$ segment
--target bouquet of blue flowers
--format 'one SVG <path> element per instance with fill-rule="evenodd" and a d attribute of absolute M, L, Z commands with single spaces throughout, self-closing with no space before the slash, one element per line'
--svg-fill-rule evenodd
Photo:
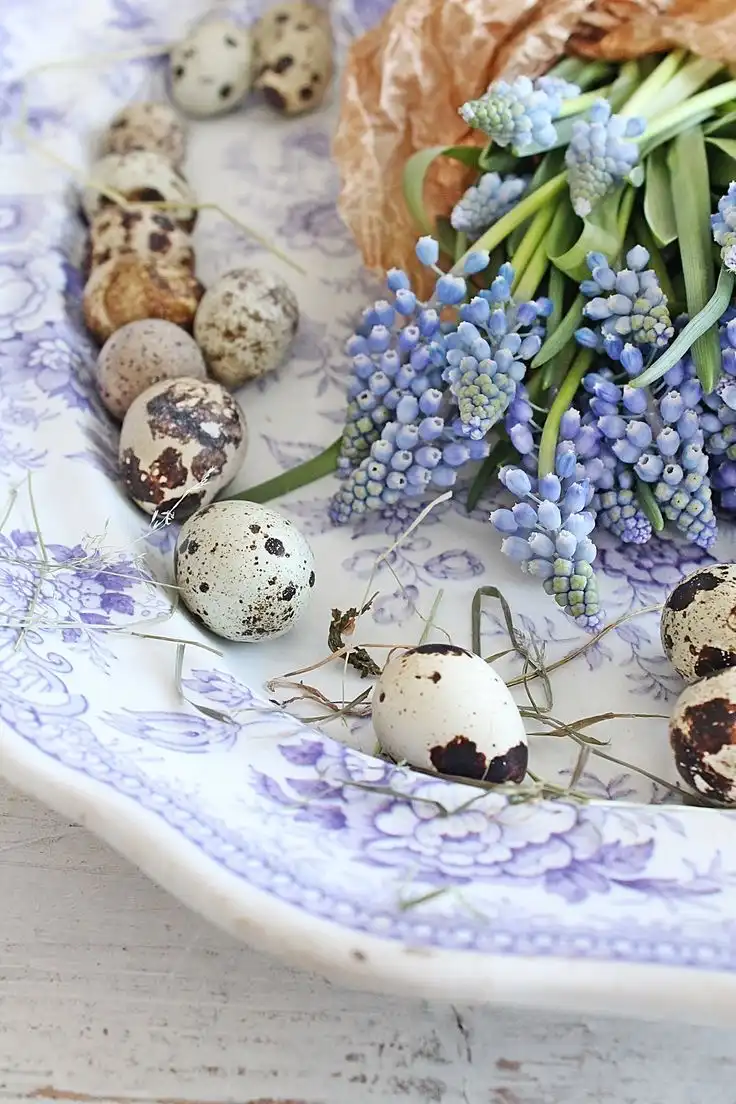
<path fill-rule="evenodd" d="M 342 480 L 331 506 L 332 521 L 342 524 L 359 514 L 444 490 L 465 476 L 471 510 L 490 481 L 499 479 L 511 498 L 489 518 L 507 553 L 582 627 L 595 632 L 602 623 L 594 568 L 596 528 L 608 529 L 620 541 L 642 545 L 668 526 L 706 550 L 717 536 L 716 512 L 736 513 L 736 312 L 732 306 L 736 268 L 736 103 L 736 83 L 722 64 L 677 51 L 619 64 L 566 57 L 544 77 L 494 81 L 482 97 L 457 106 L 464 121 L 487 137 L 486 145 L 438 147 L 413 155 L 404 172 L 405 198 L 418 227 L 417 258 L 433 275 L 433 292 L 421 300 L 404 270 L 389 270 L 386 297 L 366 310 L 348 346 L 351 364 L 345 429 L 329 455 Z M 431 226 L 423 204 L 424 177 L 437 156 L 459 160 L 473 169 L 476 179 L 452 208 Z"/>

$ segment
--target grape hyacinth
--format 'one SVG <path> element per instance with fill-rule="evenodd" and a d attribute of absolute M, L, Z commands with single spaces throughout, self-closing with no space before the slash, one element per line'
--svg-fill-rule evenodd
<path fill-rule="evenodd" d="M 598 522 L 620 539 L 623 543 L 644 544 L 652 537 L 652 524 L 639 507 L 636 496 L 634 475 L 629 467 L 617 462 L 613 468 L 606 468 L 597 486 L 597 491 L 592 503 Z"/>
<path fill-rule="evenodd" d="M 721 259 L 724 266 L 731 271 L 736 272 L 736 182 L 732 182 L 726 194 L 718 200 L 718 213 L 711 216 L 712 231 L 715 242 L 721 246 Z"/>
<path fill-rule="evenodd" d="M 338 465 L 344 484 L 333 500 L 330 513 L 334 522 L 343 524 L 354 514 L 395 504 L 402 498 L 453 486 L 459 469 L 469 461 L 485 459 L 490 449 L 484 434 L 505 412 L 530 360 L 540 348 L 540 321 L 552 308 L 548 300 L 515 304 L 510 296 L 514 273 L 510 265 L 503 265 L 489 287 L 464 304 L 468 289 L 464 278 L 442 273 L 436 266 L 439 250 L 434 238 L 420 238 L 416 250 L 419 260 L 438 274 L 433 297 L 440 308 L 455 307 L 460 322 L 441 323 L 438 310 L 418 301 L 404 272 L 392 269 L 387 280 L 395 302 L 379 301 L 364 314 L 361 327 L 348 345 L 353 355 L 353 373 L 349 385 L 349 405 Z M 490 259 L 486 251 L 470 251 L 464 262 L 464 273 L 469 277 L 486 269 Z"/>
<path fill-rule="evenodd" d="M 540 351 L 541 339 L 538 334 L 529 332 L 523 335 L 518 330 L 530 331 L 539 318 L 549 313 L 552 304 L 545 300 L 514 305 L 511 299 L 511 288 L 514 277 L 513 267 L 506 262 L 500 269 L 491 286 L 459 309 L 461 320 L 456 331 L 447 335 L 445 341 L 445 356 L 447 364 L 443 377 L 458 405 L 458 416 L 453 423 L 453 430 L 460 437 L 481 439 L 500 418 L 514 397 L 517 386 L 524 377 L 527 363 Z"/>
<path fill-rule="evenodd" d="M 592 498 L 592 489 L 588 481 L 576 482 L 574 452 L 562 450 L 554 473 L 536 480 L 519 467 L 504 467 L 499 473 L 500 480 L 518 501 L 511 509 L 497 509 L 491 515 L 491 523 L 504 537 L 501 550 L 520 565 L 522 571 L 541 579 L 545 590 L 577 625 L 589 632 L 596 632 L 603 623 L 595 574 L 592 565 L 596 556 L 596 548 L 590 537 L 595 524 L 595 515 L 586 509 Z"/>
<path fill-rule="evenodd" d="M 597 425 L 617 459 L 629 467 L 642 482 L 649 484 L 662 514 L 690 540 L 707 550 L 711 547 L 716 535 L 716 523 L 712 507 L 707 455 L 704 450 L 704 434 L 700 424 L 701 387 L 696 378 L 683 376 L 679 387 L 672 386 L 672 376 L 656 396 L 627 385 L 621 387 L 607 379 L 603 385 L 600 375 L 592 373 L 583 380 L 584 388 L 595 397 L 590 406 L 599 415 Z M 622 366 L 632 375 L 638 375 L 644 366 L 641 351 L 632 345 L 626 345 L 621 356 Z"/>
<path fill-rule="evenodd" d="M 513 81 L 499 80 L 492 83 L 486 93 L 478 99 L 467 102 L 458 110 L 465 122 L 489 135 L 498 146 L 504 147 L 510 145 L 514 154 L 519 156 L 535 145 L 544 150 L 552 147 L 557 142 L 557 131 L 552 122 L 559 114 L 564 100 L 576 97 L 581 93 L 578 86 L 555 77 L 542 77 L 533 81 L 526 76 L 518 76 Z"/>
<path fill-rule="evenodd" d="M 625 140 L 641 136 L 646 126 L 643 118 L 613 115 L 610 104 L 604 99 L 595 101 L 586 118 L 577 120 L 573 126 L 571 140 L 565 155 L 572 206 L 578 216 L 585 218 L 603 197 L 626 179 L 637 182 L 641 171 L 637 169 L 639 149 L 635 142 Z"/>
<path fill-rule="evenodd" d="M 476 184 L 468 188 L 452 210 L 450 220 L 452 226 L 456 231 L 466 233 L 470 240 L 474 240 L 516 205 L 528 188 L 530 177 L 511 174 L 504 177 L 495 172 L 487 172 L 482 175 Z"/>
<path fill-rule="evenodd" d="M 700 419 L 705 438 L 705 448 L 710 460 L 711 485 L 719 494 L 720 508 L 729 513 L 736 512 L 736 319 L 720 327 L 720 337 L 723 373 L 713 392 L 703 397 L 704 411 Z M 687 358 L 685 365 L 694 373 L 691 359 Z"/>
<path fill-rule="evenodd" d="M 592 276 L 580 284 L 581 291 L 590 299 L 584 309 L 585 317 L 598 324 L 598 329 L 583 326 L 575 335 L 579 344 L 606 352 L 611 359 L 619 359 L 624 339 L 652 350 L 664 348 L 675 334 L 668 308 L 668 300 L 661 288 L 655 272 L 646 268 L 651 256 L 644 247 L 637 245 L 626 253 L 627 268 L 615 270 L 602 253 L 590 252 L 585 259 Z"/>

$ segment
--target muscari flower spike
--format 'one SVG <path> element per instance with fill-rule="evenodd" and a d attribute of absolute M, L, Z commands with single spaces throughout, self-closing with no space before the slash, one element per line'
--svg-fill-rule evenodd
<path fill-rule="evenodd" d="M 473 241 L 504 215 L 510 211 L 524 194 L 529 184 L 529 177 L 510 174 L 503 177 L 495 172 L 488 172 L 483 174 L 475 185 L 469 187 L 452 210 L 450 220 L 452 226 L 456 231 L 466 233 Z"/>
<path fill-rule="evenodd" d="M 710 460 L 711 485 L 719 494 L 719 506 L 727 513 L 736 512 L 736 319 L 720 327 L 720 338 L 723 373 L 712 393 L 703 396 L 704 410 L 699 421 L 705 437 L 705 448 Z M 666 381 L 677 371 L 689 376 L 696 372 L 691 358 L 687 357 L 665 376 Z"/>
<path fill-rule="evenodd" d="M 675 524 L 687 539 L 708 550 L 717 535 L 708 470 L 708 457 L 704 450 L 705 437 L 700 422 L 702 391 L 696 377 L 684 375 L 678 388 L 665 381 L 666 387 L 656 395 L 625 385 L 621 390 L 620 404 L 615 398 L 611 389 L 596 402 L 595 411 L 600 414 L 597 424 L 617 459 L 630 468 L 639 479 L 649 484 L 664 517 Z M 644 366 L 641 351 L 632 345 L 625 345 L 621 358 L 622 365 L 631 376 L 639 374 Z M 594 372 L 582 381 L 586 390 L 601 386 Z"/>
<path fill-rule="evenodd" d="M 565 155 L 572 206 L 578 216 L 585 218 L 603 197 L 626 179 L 639 184 L 642 171 L 638 169 L 639 149 L 637 143 L 626 140 L 637 137 L 644 132 L 646 124 L 644 118 L 613 115 L 609 102 L 601 98 L 593 104 L 586 119 L 577 120 L 573 126 L 571 139 Z"/>
<path fill-rule="evenodd" d="M 557 460 L 555 473 L 537 479 L 518 467 L 502 467 L 498 478 L 518 501 L 512 508 L 495 510 L 491 515 L 491 523 L 504 536 L 502 551 L 520 565 L 522 571 L 541 579 L 544 589 L 576 624 L 590 632 L 598 631 L 603 622 L 593 565 L 597 551 L 590 537 L 595 524 L 595 515 L 586 508 L 591 502 L 593 490 L 587 481 L 578 482 L 575 478 L 576 464 L 574 450 L 562 450 Z"/>
<path fill-rule="evenodd" d="M 613 360 L 620 359 L 624 341 L 647 347 L 651 351 L 664 348 L 673 337 L 674 331 L 668 308 L 668 300 L 661 288 L 655 272 L 646 268 L 651 256 L 644 247 L 637 245 L 626 253 L 627 268 L 614 270 L 603 253 L 590 252 L 585 259 L 592 277 L 581 282 L 580 289 L 589 300 L 584 309 L 585 316 L 597 325 L 596 329 L 582 326 L 575 334 L 578 343 L 605 353 Z"/>
<path fill-rule="evenodd" d="M 716 243 L 721 246 L 721 259 L 724 266 L 731 271 L 736 272 L 736 182 L 732 182 L 729 187 L 727 193 L 718 200 L 718 213 L 711 216 L 711 221 L 713 237 Z"/>
<path fill-rule="evenodd" d="M 352 369 L 348 382 L 348 404 L 337 471 L 345 477 L 368 456 L 373 442 L 378 440 L 384 427 L 392 420 L 400 399 L 408 394 L 418 397 L 427 389 L 440 387 L 444 358 L 444 336 L 438 309 L 418 300 L 407 273 L 393 268 L 387 275 L 387 286 L 393 301 L 379 300 L 364 312 L 359 326 L 347 344 L 347 351 L 352 357 Z M 434 296 L 439 307 L 456 304 L 466 297 L 466 284 L 462 278 L 444 274 L 436 266 L 440 250 L 434 238 L 420 238 L 416 249 L 420 260 L 438 273 Z"/>
<path fill-rule="evenodd" d="M 498 146 L 510 146 L 517 157 L 536 144 L 542 150 L 551 148 L 557 140 L 557 131 L 552 122 L 559 114 L 564 100 L 578 96 L 581 92 L 578 86 L 555 77 L 542 77 L 533 81 L 526 76 L 519 76 L 512 81 L 500 80 L 493 82 L 486 93 L 478 99 L 467 102 L 458 110 L 465 122 L 489 135 Z"/>
<path fill-rule="evenodd" d="M 482 291 L 459 311 L 461 320 L 456 330 L 445 336 L 445 355 L 447 366 L 442 376 L 458 406 L 458 416 L 451 425 L 456 436 L 480 440 L 502 416 L 515 396 L 518 385 L 524 377 L 527 364 L 541 348 L 538 322 L 549 314 L 551 303 L 545 299 L 515 305 L 510 294 L 515 272 L 510 264 L 504 263 L 489 288 Z"/>

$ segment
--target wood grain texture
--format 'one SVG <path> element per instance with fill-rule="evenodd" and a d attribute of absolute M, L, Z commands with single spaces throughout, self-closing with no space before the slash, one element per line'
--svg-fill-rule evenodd
<path fill-rule="evenodd" d="M 34 1101 L 78 1101 L 82 1104 L 225 1104 L 537 1104 L 704 1104 L 736 1104 L 736 1062 L 729 1031 L 548 1015 L 407 1001 L 347 991 L 252 952 L 186 910 L 91 835 L 0 783 L 0 1104 Z"/>

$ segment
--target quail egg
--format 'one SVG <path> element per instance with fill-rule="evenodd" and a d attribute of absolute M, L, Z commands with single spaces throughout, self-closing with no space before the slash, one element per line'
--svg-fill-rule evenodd
<path fill-rule="evenodd" d="M 525 777 L 528 759 L 527 737 L 519 711 L 506 685 L 494 669 L 480 657 L 453 645 L 438 643 L 421 645 L 394 656 L 386 664 L 375 686 L 372 701 L 372 716 L 376 734 L 384 750 L 397 760 L 444 774 L 483 780 L 494 783 L 519 782 Z"/>
<path fill-rule="evenodd" d="M 314 558 L 309 544 L 293 523 L 275 511 L 254 503 L 233 500 L 214 503 L 197 512 L 181 528 L 175 552 L 175 574 L 180 597 L 194 617 L 219 636 L 235 641 L 258 641 L 283 635 L 294 627 L 304 613 L 315 581 Z"/>
<path fill-rule="evenodd" d="M 96 366 L 96 382 L 104 405 L 120 421 L 136 397 L 159 380 L 180 377 L 206 379 L 206 371 L 202 355 L 195 341 L 180 327 L 166 320 L 154 318 L 132 322 L 122 327 L 109 338 L 100 352 Z"/>
<path fill-rule="evenodd" d="M 158 264 L 194 270 L 195 259 L 191 236 L 166 213 L 143 204 L 129 209 L 124 209 L 111 205 L 103 208 L 95 217 L 90 226 L 87 272 L 122 253 L 133 253 L 142 259 Z"/>
<path fill-rule="evenodd" d="M 248 31 L 229 21 L 209 20 L 194 28 L 186 38 L 172 49 L 170 57 L 170 83 L 172 99 L 186 114 L 196 117 L 207 117 L 221 114 L 234 108 L 244 99 L 251 87 L 253 64 L 253 50 L 251 37 Z"/>
<path fill-rule="evenodd" d="M 82 204 L 87 219 L 90 223 L 99 210 L 112 201 L 103 196 L 95 185 L 100 184 L 118 193 L 131 202 L 154 202 L 181 203 L 181 207 L 166 210 L 184 229 L 192 230 L 197 216 L 195 195 L 184 178 L 166 158 L 155 152 L 144 150 L 136 150 L 125 154 L 108 154 L 95 163 L 90 172 L 90 179 L 95 183 L 89 185 L 83 193 Z"/>
<path fill-rule="evenodd" d="M 188 269 L 152 263 L 130 253 L 115 256 L 92 271 L 83 293 L 83 314 L 88 329 L 99 341 L 104 342 L 118 329 L 128 323 L 148 318 L 161 318 L 187 328 L 191 326 L 204 288 Z"/>
<path fill-rule="evenodd" d="M 675 587 L 666 600 L 661 617 L 661 640 L 666 655 L 680 675 L 690 682 L 716 671 L 736 665 L 736 564 L 725 563 L 702 567 L 693 572 Z"/>
<path fill-rule="evenodd" d="M 736 670 L 728 668 L 716 672 L 685 688 L 676 703 L 671 716 L 669 729 L 670 741 L 678 771 L 685 781 L 701 794 L 725 802 L 736 802 Z"/>
<path fill-rule="evenodd" d="M 123 154 L 138 150 L 143 150 L 158 153 L 179 169 L 184 159 L 186 147 L 186 138 L 181 119 L 169 104 L 164 102 L 135 102 L 126 106 L 115 115 L 103 137 L 101 153 L 105 155 L 110 153 Z"/>
<path fill-rule="evenodd" d="M 206 380 L 183 377 L 160 381 L 138 396 L 129 407 L 121 429 L 119 452 L 122 484 L 133 501 L 148 513 L 176 508 L 177 521 L 212 500 L 232 479 L 240 468 L 247 446 L 247 433 L 244 415 L 235 399 L 218 383 Z"/>
<path fill-rule="evenodd" d="M 276 368 L 284 357 L 297 330 L 299 314 L 297 300 L 287 284 L 273 273 L 247 268 L 229 271 L 213 284 L 204 295 L 195 319 L 195 337 L 203 352 L 211 375 L 227 386 L 233 389 Z"/>
<path fill-rule="evenodd" d="M 329 22 L 325 12 L 304 0 L 293 3 L 282 4 L 268 10 L 255 26 L 255 33 L 258 61 L 258 74 L 254 86 L 262 91 L 267 102 L 287 115 L 298 115 L 319 106 L 329 86 L 334 69 L 332 37 Z"/>

